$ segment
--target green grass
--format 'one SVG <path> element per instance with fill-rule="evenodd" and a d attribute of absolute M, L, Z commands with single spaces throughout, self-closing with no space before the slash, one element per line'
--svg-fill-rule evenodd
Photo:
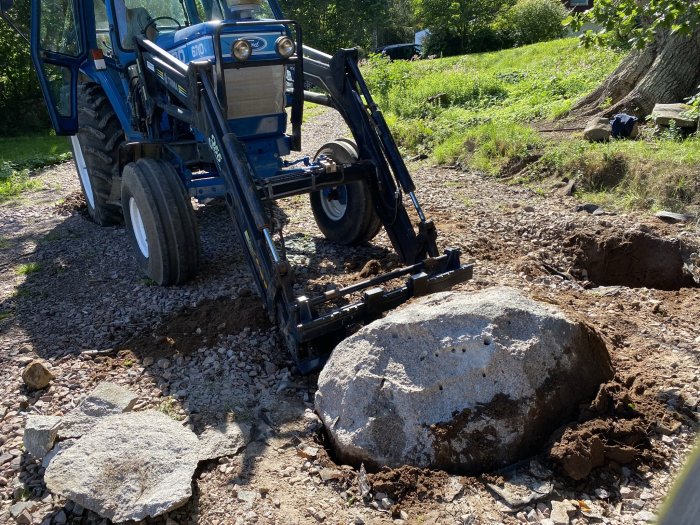
<path fill-rule="evenodd" d="M 604 206 L 616 208 L 683 211 L 688 205 L 696 203 L 700 194 L 700 178 L 697 171 L 700 166 L 700 138 L 692 136 L 683 140 L 649 137 L 634 141 L 624 140 L 592 144 L 580 139 L 574 139 L 549 144 L 535 168 L 544 173 L 577 177 L 582 199 Z"/>
<path fill-rule="evenodd" d="M 36 273 L 41 270 L 41 264 L 34 262 L 30 262 L 32 263 L 27 263 L 19 265 L 15 270 L 18 275 L 28 275 Z"/>
<path fill-rule="evenodd" d="M 0 163 L 0 202 L 3 202 L 19 195 L 26 191 L 38 189 L 42 187 L 41 182 L 30 177 L 28 170 L 24 169 L 20 170 L 15 170 L 7 161 Z"/>
<path fill-rule="evenodd" d="M 490 176 L 507 176 L 511 183 L 527 184 L 543 194 L 551 190 L 551 177 L 577 177 L 580 197 L 613 208 L 669 209 L 680 211 L 700 203 L 700 137 L 681 138 L 678 133 L 668 132 L 655 136 L 645 133 L 640 140 L 590 144 L 579 134 L 553 139 L 536 131 L 534 124 L 548 122 L 565 116 L 575 102 L 598 86 L 623 58 L 623 54 L 609 49 L 579 47 L 577 38 L 568 38 L 497 52 L 414 62 L 388 62 L 378 57 L 371 58 L 363 70 L 369 86 L 401 148 L 407 156 L 426 154 L 437 164 L 454 165 Z"/>
<path fill-rule="evenodd" d="M 47 134 L 35 136 L 0 138 L 0 203 L 18 196 L 27 191 L 35 190 L 42 187 L 41 182 L 31 177 L 30 171 L 59 163 L 70 159 L 71 155 L 69 143 L 65 137 L 58 137 Z"/>
<path fill-rule="evenodd" d="M 0 165 L 4 162 L 11 164 L 15 170 L 28 169 L 32 170 L 66 161 L 72 157 L 69 141 L 66 137 L 58 137 L 54 135 L 45 134 L 32 136 L 0 138 Z"/>
<path fill-rule="evenodd" d="M 493 174 L 500 170 L 504 156 L 493 151 L 506 148 L 506 157 L 514 152 L 522 154 L 537 146 L 539 141 L 530 130 L 530 124 L 536 121 L 550 120 L 564 115 L 577 99 L 588 93 L 618 64 L 623 56 L 609 49 L 582 49 L 574 37 L 497 52 L 414 62 L 388 62 L 378 57 L 371 59 L 364 70 L 368 84 L 385 113 L 400 146 L 409 154 L 430 154 L 440 163 L 453 164 L 458 161 L 466 161 L 466 166 Z M 475 143 L 491 150 L 483 154 L 468 151 Z"/>

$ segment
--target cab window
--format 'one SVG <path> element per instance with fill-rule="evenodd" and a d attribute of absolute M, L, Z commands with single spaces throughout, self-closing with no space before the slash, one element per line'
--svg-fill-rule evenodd
<path fill-rule="evenodd" d="M 189 25 L 189 19 L 183 2 L 176 0 L 161 0 L 148 2 L 141 0 L 126 0 L 125 2 L 115 1 L 116 14 L 119 31 L 121 47 L 128 50 L 134 48 L 134 37 L 142 35 L 149 39 L 154 40 L 159 34 L 175 31 Z"/>

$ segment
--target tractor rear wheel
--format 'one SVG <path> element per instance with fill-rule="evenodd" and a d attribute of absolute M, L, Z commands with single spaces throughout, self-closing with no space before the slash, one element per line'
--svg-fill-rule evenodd
<path fill-rule="evenodd" d="M 122 179 L 121 201 L 126 224 L 139 266 L 148 277 L 160 285 L 181 285 L 196 275 L 199 262 L 199 230 L 189 196 L 176 171 L 172 166 L 162 161 L 151 159 L 140 159 L 125 166 Z"/>
<path fill-rule="evenodd" d="M 372 196 L 368 184 L 363 181 L 359 181 L 344 185 L 325 189 L 310 194 L 311 207 L 318 227 L 327 239 L 333 242 L 344 245 L 358 245 L 368 242 L 378 234 L 382 225 L 381 221 L 375 210 Z M 353 142 L 345 139 L 341 139 L 328 143 L 319 150 L 316 156 L 324 155 L 338 163 L 343 164 L 355 162 L 358 158 L 357 147 Z"/>
<path fill-rule="evenodd" d="M 122 212 L 118 201 L 119 195 L 112 196 L 113 180 L 119 176 L 119 147 L 124 141 L 124 133 L 120 123 L 108 99 L 99 85 L 92 83 L 78 85 L 78 108 L 79 130 L 77 135 L 71 137 L 73 156 L 90 217 L 96 223 L 103 226 L 115 225 L 122 222 Z"/>

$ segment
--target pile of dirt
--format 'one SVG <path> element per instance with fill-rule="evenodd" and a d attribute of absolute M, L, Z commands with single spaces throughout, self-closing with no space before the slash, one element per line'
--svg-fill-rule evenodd
<path fill-rule="evenodd" d="M 64 216 L 68 216 L 76 213 L 80 213 L 87 217 L 88 215 L 87 204 L 83 192 L 79 190 L 73 192 L 66 197 L 55 206 L 58 214 Z"/>
<path fill-rule="evenodd" d="M 666 290 L 674 290 L 698 285 L 684 268 L 681 243 L 675 239 L 664 239 L 643 231 L 628 230 L 624 232 L 611 232 L 604 235 L 594 235 L 589 233 L 577 234 L 568 239 L 567 244 L 574 249 L 574 263 L 576 276 L 589 281 L 598 286 L 627 286 L 633 288 L 645 287 Z"/>
<path fill-rule="evenodd" d="M 221 298 L 205 301 L 194 307 L 186 308 L 165 319 L 154 328 L 142 331 L 123 345 L 125 349 L 130 349 L 140 358 L 147 356 L 155 357 L 170 356 L 175 352 L 185 355 L 195 352 L 200 348 L 211 345 L 221 336 L 238 333 L 247 327 L 253 330 L 264 329 L 270 327 L 270 320 L 259 297 L 252 295 L 233 299 Z"/>
<path fill-rule="evenodd" d="M 574 480 L 584 479 L 597 467 L 607 466 L 614 467 L 631 463 L 653 461 L 656 456 L 649 439 L 654 432 L 673 433 L 685 419 L 683 415 L 671 409 L 660 401 L 654 389 L 655 380 L 641 376 L 624 379 L 617 377 L 612 381 L 602 386 L 595 400 L 583 410 L 579 422 L 563 427 L 555 436 L 548 452 L 550 459 L 561 468 L 564 473 Z"/>
<path fill-rule="evenodd" d="M 374 493 L 385 493 L 396 502 L 403 502 L 417 500 L 433 499 L 439 501 L 444 499 L 442 492 L 449 478 L 448 473 L 441 471 L 435 471 L 409 466 L 405 466 L 397 468 L 390 468 L 386 467 L 374 474 L 367 474 Z"/>

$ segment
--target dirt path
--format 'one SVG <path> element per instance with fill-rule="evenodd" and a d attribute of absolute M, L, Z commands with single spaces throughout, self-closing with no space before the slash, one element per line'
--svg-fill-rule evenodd
<path fill-rule="evenodd" d="M 252 424 L 252 440 L 241 454 L 199 466 L 192 502 L 169 516 L 167 524 L 292 523 L 546 523 L 555 501 L 574 502 L 570 523 L 643 523 L 652 518 L 694 441 L 700 384 L 699 288 L 682 288 L 684 278 L 676 272 L 678 259 L 698 275 L 700 240 L 697 225 L 668 225 L 646 215 L 596 215 L 576 210 L 577 202 L 554 191 L 545 194 L 456 171 L 417 164 L 411 166 L 425 212 L 437 223 L 441 247 L 456 246 L 476 264 L 475 279 L 459 287 L 467 291 L 507 284 L 580 315 L 606 336 L 627 402 L 610 392 L 611 406 L 620 401 L 643 415 L 644 428 L 631 463 L 608 462 L 581 481 L 572 481 L 548 455 L 548 448 L 515 469 L 537 474 L 551 485 L 540 501 L 512 508 L 486 486 L 500 483 L 513 472 L 469 478 L 408 470 L 369 476 L 381 501 L 363 502 L 357 493 L 357 471 L 333 463 L 320 442 L 318 422 L 312 411 L 315 377 L 298 377 L 251 289 L 253 285 L 224 207 L 214 204 L 196 210 L 202 233 L 202 270 L 193 283 L 177 288 L 154 288 L 138 274 L 123 227 L 97 228 L 74 206 L 78 183 L 70 163 L 37 175 L 47 187 L 18 201 L 0 206 L 0 523 L 14 523 L 8 509 L 18 499 L 29 499 L 33 523 L 62 522 L 61 511 L 70 523 L 100 523 L 96 515 L 48 495 L 41 481 L 41 467 L 21 451 L 22 428 L 27 414 L 64 414 L 105 378 L 127 386 L 141 395 L 137 408 L 157 407 L 198 431 L 229 417 Z M 322 241 L 305 199 L 295 198 L 283 205 L 290 258 L 298 266 L 299 281 L 309 280 L 313 289 L 357 279 L 366 260 L 375 258 L 385 269 L 397 264 L 382 233 L 370 247 L 342 250 Z M 56 378 L 49 389 L 38 394 L 25 391 L 20 378 L 23 365 L 36 356 L 51 362 Z M 324 113 L 306 125 L 305 146 L 310 155 L 324 142 L 345 134 L 336 117 Z M 650 272 L 635 272 L 634 288 L 596 281 L 600 265 L 623 277 L 631 273 L 624 265 L 631 260 L 649 266 Z M 631 418 L 613 406 L 595 416 L 606 424 Z M 658 274 L 670 273 L 667 290 L 659 290 Z M 381 495 L 398 505 L 383 509 Z"/>

